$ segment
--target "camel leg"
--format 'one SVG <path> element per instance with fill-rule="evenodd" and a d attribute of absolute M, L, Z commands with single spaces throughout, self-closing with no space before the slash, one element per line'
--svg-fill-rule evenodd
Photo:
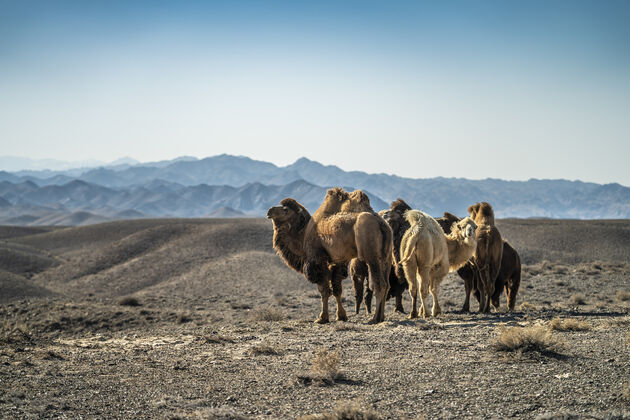
<path fill-rule="evenodd" d="M 508 310 L 513 311 L 515 306 L 516 298 L 520 284 L 520 270 L 519 272 L 514 273 L 512 277 L 508 283 L 506 283 L 506 290 Z"/>
<path fill-rule="evenodd" d="M 430 284 L 429 290 L 431 294 L 433 299 L 432 316 L 436 317 L 437 316 L 442 313 L 441 312 L 441 308 L 438 301 L 438 297 L 439 285 L 438 281 L 435 281 L 438 279 L 434 280 L 433 280 L 431 286 Z"/>
<path fill-rule="evenodd" d="M 371 306 L 373 294 L 372 290 L 368 287 L 365 288 L 365 306 L 366 312 L 367 314 L 371 314 Z"/>
<path fill-rule="evenodd" d="M 409 289 L 409 293 L 412 301 L 411 306 L 411 310 L 408 317 L 409 319 L 418 318 L 417 303 L 418 291 L 417 268 L 417 263 L 414 256 L 403 264 L 403 269 L 408 283 Z"/>
<path fill-rule="evenodd" d="M 363 285 L 363 279 L 353 274 L 352 279 L 354 288 L 355 300 L 355 313 L 359 315 L 360 308 L 363 301 L 364 286 Z"/>
<path fill-rule="evenodd" d="M 405 314 L 404 308 L 402 304 L 402 295 L 401 291 L 397 291 L 397 293 L 395 296 L 395 307 L 394 312 L 398 312 L 404 314 Z"/>
<path fill-rule="evenodd" d="M 336 316 L 338 321 L 348 321 L 347 315 L 342 303 L 342 281 L 347 275 L 347 271 L 345 266 L 334 266 L 332 273 L 332 291 L 337 303 L 337 309 Z"/>
<path fill-rule="evenodd" d="M 426 302 L 429 292 L 429 284 L 431 280 L 430 273 L 430 269 L 425 267 L 419 267 L 418 271 L 419 273 L 418 278 L 420 285 L 419 284 L 420 294 L 420 302 L 421 300 L 420 313 L 424 319 L 427 317 L 427 302 Z"/>
<path fill-rule="evenodd" d="M 375 312 L 372 319 L 369 322 L 369 324 L 374 324 L 385 321 L 384 320 L 385 303 L 389 286 L 389 284 L 385 276 L 385 270 L 380 267 L 371 265 L 369 263 L 369 274 L 371 278 L 371 283 L 376 299 L 376 305 Z"/>
<path fill-rule="evenodd" d="M 462 312 L 469 312 L 470 310 L 470 296 L 473 282 L 472 279 L 466 278 L 465 280 L 464 278 L 465 294 L 465 299 L 464 303 L 462 307 Z"/>
<path fill-rule="evenodd" d="M 318 283 L 318 288 L 321 295 L 321 310 L 319 318 L 315 322 L 320 324 L 324 324 L 329 322 L 329 318 L 328 303 L 329 298 L 332 293 L 328 279 L 325 281 Z"/>

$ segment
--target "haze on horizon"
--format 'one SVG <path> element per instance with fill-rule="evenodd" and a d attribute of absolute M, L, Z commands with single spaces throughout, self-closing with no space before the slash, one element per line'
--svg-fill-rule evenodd
<path fill-rule="evenodd" d="M 200 158 L 226 153 L 286 165 L 303 156 L 347 170 L 390 173 L 415 179 L 435 176 L 519 180 L 534 178 L 558 178 L 630 185 L 630 111 L 630 3 L 625 1 L 429 2 L 396 1 L 300 2 L 281 1 L 91 2 L 0 1 L 0 154 L 71 161 L 93 160 L 112 161 L 127 155 L 144 162 L 172 159 L 186 154 Z"/>

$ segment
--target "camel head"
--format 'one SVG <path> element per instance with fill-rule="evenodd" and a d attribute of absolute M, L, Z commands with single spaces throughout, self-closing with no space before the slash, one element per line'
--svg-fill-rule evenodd
<path fill-rule="evenodd" d="M 267 213 L 267 218 L 271 218 L 275 226 L 287 226 L 291 229 L 295 229 L 296 231 L 300 231 L 304 229 L 308 223 L 311 217 L 307 209 L 295 200 L 291 198 L 285 198 L 280 202 L 280 206 L 271 207 Z"/>
<path fill-rule="evenodd" d="M 476 233 L 477 225 L 473 219 L 469 217 L 465 217 L 465 218 L 458 221 L 453 224 L 453 230 L 457 229 L 461 232 L 461 236 L 464 238 L 464 242 L 470 245 L 476 244 Z"/>
<path fill-rule="evenodd" d="M 393 233 L 396 234 L 401 227 L 401 225 L 404 221 L 402 214 L 396 211 L 390 210 L 383 210 L 378 213 L 388 224 L 391 228 Z"/>
<path fill-rule="evenodd" d="M 453 224 L 459 222 L 461 219 L 455 215 L 449 212 L 444 212 L 443 216 L 435 219 L 441 227 L 444 230 L 445 234 L 450 234 L 453 228 Z"/>

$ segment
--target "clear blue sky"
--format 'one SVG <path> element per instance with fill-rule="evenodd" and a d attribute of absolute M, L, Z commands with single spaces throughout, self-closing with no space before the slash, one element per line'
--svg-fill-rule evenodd
<path fill-rule="evenodd" d="M 203 157 L 224 153 L 242 155 L 286 165 L 302 156 L 349 170 L 392 173 L 412 177 L 449 177 L 521 179 L 558 178 L 630 184 L 630 1 L 238 1 L 212 2 L 158 1 L 0 1 L 0 154 L 68 160 L 112 160 L 127 155 L 143 161 L 168 159 L 183 155 Z"/>

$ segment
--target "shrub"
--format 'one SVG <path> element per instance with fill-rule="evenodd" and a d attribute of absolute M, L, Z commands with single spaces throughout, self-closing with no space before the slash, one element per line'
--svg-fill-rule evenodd
<path fill-rule="evenodd" d="M 527 327 L 513 327 L 507 328 L 503 327 L 499 329 L 499 335 L 494 343 L 494 348 L 499 351 L 514 352 L 529 352 L 552 353 L 557 353 L 563 346 L 563 342 L 552 334 L 550 329 L 542 325 L 538 325 Z"/>
<path fill-rule="evenodd" d="M 584 295 L 580 293 L 576 293 L 578 294 L 573 294 L 570 298 L 570 302 L 576 305 L 585 305 L 586 303 L 586 299 Z"/>
<path fill-rule="evenodd" d="M 177 316 L 176 321 L 177 324 L 181 324 L 186 323 L 192 321 L 192 319 L 189 313 L 185 312 L 181 313 L 180 312 Z"/>
<path fill-rule="evenodd" d="M 339 373 L 338 367 L 339 365 L 339 358 L 337 352 L 332 351 L 330 352 L 323 348 L 318 350 L 312 362 L 311 371 L 315 378 L 319 379 L 325 382 L 333 382 L 338 377 Z"/>
<path fill-rule="evenodd" d="M 550 321 L 549 325 L 553 330 L 562 331 L 585 331 L 591 329 L 591 325 L 587 322 L 569 318 L 565 319 L 555 318 Z"/>
<path fill-rule="evenodd" d="M 122 306 L 132 306 L 134 307 L 141 306 L 141 304 L 137 298 L 132 296 L 128 296 L 121 298 L 118 303 Z"/>
<path fill-rule="evenodd" d="M 304 416 L 299 418 L 299 420 L 377 420 L 382 418 L 376 414 L 376 413 L 368 409 L 364 409 L 356 402 L 347 402 L 338 405 L 332 413 L 318 414 Z"/>
<path fill-rule="evenodd" d="M 249 349 L 249 353 L 253 355 L 276 355 L 281 354 L 281 349 L 270 344 L 264 343 L 256 343 Z"/>
<path fill-rule="evenodd" d="M 630 301 L 630 291 L 626 291 L 619 290 L 616 294 L 616 298 L 621 301 Z"/>
<path fill-rule="evenodd" d="M 285 314 L 282 310 L 269 306 L 268 307 L 258 308 L 250 312 L 250 319 L 257 321 L 277 322 L 285 319 Z"/>
<path fill-rule="evenodd" d="M 522 311 L 533 311 L 537 309 L 538 308 L 534 305 L 528 302 L 525 301 L 520 304 L 519 309 Z"/>

